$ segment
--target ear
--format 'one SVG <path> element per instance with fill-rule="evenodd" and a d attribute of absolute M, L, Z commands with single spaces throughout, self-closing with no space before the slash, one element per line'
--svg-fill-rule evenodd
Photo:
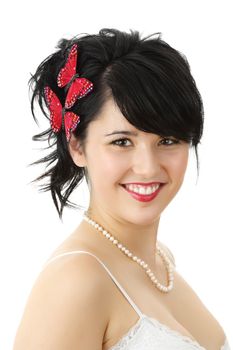
<path fill-rule="evenodd" d="M 71 137 L 68 146 L 69 152 L 75 164 L 80 167 L 85 167 L 87 163 L 85 153 L 84 148 L 79 139 L 75 137 L 73 133 L 71 133 Z"/>

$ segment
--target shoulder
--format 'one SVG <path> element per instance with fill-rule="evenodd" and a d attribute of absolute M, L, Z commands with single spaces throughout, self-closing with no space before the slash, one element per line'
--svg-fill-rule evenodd
<path fill-rule="evenodd" d="M 74 254 L 76 255 L 62 257 L 48 264 L 38 277 L 29 296 L 19 328 L 16 337 L 14 350 L 20 350 L 24 348 L 36 350 L 55 350 L 93 348 L 98 349 L 102 349 L 102 343 L 105 331 L 107 327 L 109 313 L 107 299 L 108 301 L 108 292 L 105 281 L 107 278 L 105 271 L 98 261 L 93 256 L 86 254 Z"/>

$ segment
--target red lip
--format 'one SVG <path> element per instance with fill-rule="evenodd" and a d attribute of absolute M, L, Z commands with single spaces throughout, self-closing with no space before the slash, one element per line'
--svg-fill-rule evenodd
<path fill-rule="evenodd" d="M 163 184 L 161 184 L 157 190 L 153 193 L 149 195 L 144 195 L 137 193 L 131 191 L 124 186 L 122 185 L 123 188 L 135 199 L 142 202 L 147 202 L 153 200 L 158 194 L 163 186 Z"/>

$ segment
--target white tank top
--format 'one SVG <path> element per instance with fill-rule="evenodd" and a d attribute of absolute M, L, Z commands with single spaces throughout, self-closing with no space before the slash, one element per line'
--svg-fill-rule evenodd
<path fill-rule="evenodd" d="M 95 255 L 86 251 L 78 250 L 57 255 L 48 261 L 44 266 L 60 257 L 75 254 L 85 253 L 95 257 L 104 268 L 119 289 L 134 309 L 139 316 L 138 320 L 117 343 L 107 350 L 207 350 L 197 342 L 188 337 L 183 335 L 176 331 L 161 323 L 157 320 L 143 313 L 132 300 L 124 289 L 116 279 L 104 263 Z M 224 343 L 219 350 L 231 350 L 227 338 L 226 338 Z"/>

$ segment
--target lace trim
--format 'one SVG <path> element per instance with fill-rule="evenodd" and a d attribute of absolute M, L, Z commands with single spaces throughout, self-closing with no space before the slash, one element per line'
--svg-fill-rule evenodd
<path fill-rule="evenodd" d="M 200 350 L 206 350 L 206 348 L 205 348 L 199 344 L 196 340 L 194 340 L 187 336 L 183 335 L 177 331 L 176 331 L 161 323 L 157 320 L 144 314 L 141 315 L 143 316 L 139 318 L 135 325 L 134 325 L 130 328 L 128 332 L 125 333 L 119 341 L 108 349 L 109 350 L 122 350 L 127 346 L 129 342 L 137 333 L 143 325 L 143 320 L 147 320 L 152 323 L 152 324 L 157 326 L 158 329 L 164 332 L 168 335 L 172 335 L 175 337 L 180 339 L 191 346 L 192 346 L 193 349 Z M 228 342 L 226 337 L 224 345 L 222 346 L 220 350 L 230 350 L 230 348 Z"/>
<path fill-rule="evenodd" d="M 125 333 L 119 341 L 108 349 L 109 350 L 122 350 L 122 348 L 126 346 L 129 342 L 136 334 L 138 331 L 142 326 L 143 325 L 141 321 L 143 320 L 143 317 L 139 318 L 135 325 L 132 326 L 129 331 Z"/>
<path fill-rule="evenodd" d="M 173 336 L 178 337 L 189 344 L 195 346 L 196 349 L 205 350 L 207 349 L 205 348 L 199 344 L 196 340 L 194 340 L 187 336 L 183 335 L 180 333 L 176 331 L 161 323 L 157 320 L 146 315 L 145 316 L 144 314 L 145 318 L 152 320 L 152 322 L 156 324 L 160 330 L 166 331 L 166 333 L 170 335 L 175 335 Z M 225 338 L 225 341 L 220 350 L 230 350 L 230 347 L 227 338 Z"/>
<path fill-rule="evenodd" d="M 142 321 L 144 320 L 148 320 L 154 324 L 152 325 L 156 325 L 158 329 L 164 332 L 165 331 L 167 335 L 172 335 L 179 338 L 193 347 L 193 349 L 198 350 L 206 350 L 205 348 L 201 346 L 198 342 L 191 339 L 190 337 L 182 335 L 182 334 L 176 331 L 171 329 L 167 326 L 159 322 L 159 321 L 144 314 L 143 314 L 141 318 L 137 321 L 135 325 L 131 327 L 129 331 L 124 335 L 122 337 L 117 343 L 108 349 L 109 350 L 123 350 L 125 346 L 127 346 L 129 342 L 136 334 L 142 326 L 143 325 Z M 224 348 L 220 350 L 225 350 Z"/>
<path fill-rule="evenodd" d="M 201 350 L 206 350 L 206 348 L 205 348 L 199 344 L 196 340 L 194 340 L 189 337 L 182 334 L 177 331 L 172 329 L 165 325 L 161 323 L 157 320 L 151 317 L 144 315 L 147 319 L 151 320 L 159 329 L 169 335 L 172 335 L 179 338 L 185 342 L 193 346 L 195 350 L 196 349 Z"/>

